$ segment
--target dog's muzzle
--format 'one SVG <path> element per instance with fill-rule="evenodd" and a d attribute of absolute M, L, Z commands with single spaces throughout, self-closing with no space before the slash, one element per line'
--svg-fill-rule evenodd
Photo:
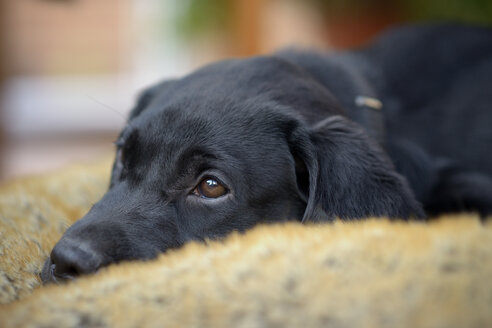
<path fill-rule="evenodd" d="M 58 283 L 73 279 L 83 274 L 95 273 L 103 264 L 102 257 L 96 252 L 86 243 L 75 240 L 64 238 L 61 239 L 53 249 L 50 256 L 45 263 L 41 273 L 41 278 L 44 283 L 53 282 Z"/>

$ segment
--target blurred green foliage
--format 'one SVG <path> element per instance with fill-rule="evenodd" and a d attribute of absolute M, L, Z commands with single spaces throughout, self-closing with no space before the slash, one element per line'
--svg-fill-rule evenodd
<path fill-rule="evenodd" d="M 375 11 L 383 11 L 388 8 L 396 9 L 401 13 L 403 21 L 431 21 L 442 20 L 480 24 L 492 25 L 492 0 L 294 0 L 312 4 L 331 14 L 350 15 L 351 12 L 365 13 L 369 15 Z M 186 36 L 196 35 L 203 31 L 224 29 L 230 26 L 230 12 L 234 1 L 226 0 L 186 0 L 178 18 L 179 30 Z"/>
<path fill-rule="evenodd" d="M 221 29 L 229 25 L 230 13 L 232 9 L 232 1 L 228 0 L 183 0 L 180 4 L 182 7 L 178 14 L 177 25 L 178 23 L 178 30 L 186 36 L 192 36 L 204 31 Z"/>
<path fill-rule="evenodd" d="M 492 24 L 492 0 L 400 0 L 405 7 L 407 9 L 411 19 L 422 20 L 449 20 L 472 23 L 489 25 Z"/>

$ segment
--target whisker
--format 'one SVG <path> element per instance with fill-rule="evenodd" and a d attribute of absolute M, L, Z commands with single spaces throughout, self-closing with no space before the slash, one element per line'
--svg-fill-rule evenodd
<path fill-rule="evenodd" d="M 111 110 L 112 112 L 117 113 L 125 122 L 126 120 L 126 116 L 122 113 L 108 105 L 103 103 L 102 102 L 87 94 L 85 96 L 96 103 L 106 108 L 107 109 Z"/>
<path fill-rule="evenodd" d="M 87 94 L 84 95 L 91 100 L 107 109 L 108 109 L 117 114 L 118 114 L 118 116 L 122 118 L 125 124 L 122 130 L 124 130 L 132 127 L 131 122 L 127 121 L 127 117 L 116 109 L 106 104 L 105 104 L 91 96 Z M 122 141 L 118 136 L 118 139 L 112 142 L 114 146 L 119 147 L 121 146 L 124 141 Z"/>

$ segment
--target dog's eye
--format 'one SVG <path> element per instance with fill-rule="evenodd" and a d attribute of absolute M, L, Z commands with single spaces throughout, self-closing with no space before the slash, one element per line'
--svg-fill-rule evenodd
<path fill-rule="evenodd" d="M 227 193 L 227 189 L 219 182 L 216 179 L 209 177 L 203 179 L 193 191 L 193 195 L 194 194 L 200 197 L 207 198 L 217 198 L 222 196 Z"/>

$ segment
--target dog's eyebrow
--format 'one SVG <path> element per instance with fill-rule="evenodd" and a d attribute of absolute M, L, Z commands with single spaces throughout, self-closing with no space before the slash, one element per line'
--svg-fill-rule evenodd
<path fill-rule="evenodd" d="M 204 169 L 206 168 L 201 168 L 205 163 L 219 159 L 217 158 L 218 157 L 207 150 L 201 147 L 192 147 L 183 152 L 179 157 L 177 161 L 177 168 L 183 173 L 188 173 L 191 171 L 196 171 L 199 169 Z"/>
<path fill-rule="evenodd" d="M 175 177 L 175 181 L 170 181 L 170 184 L 174 186 L 175 189 L 180 189 L 188 187 L 188 183 L 186 177 L 190 179 L 195 179 L 204 171 L 210 169 L 217 168 L 215 164 L 219 159 L 218 157 L 205 149 L 200 147 L 195 147 L 188 149 L 181 154 L 176 162 L 174 173 L 172 176 Z"/>

